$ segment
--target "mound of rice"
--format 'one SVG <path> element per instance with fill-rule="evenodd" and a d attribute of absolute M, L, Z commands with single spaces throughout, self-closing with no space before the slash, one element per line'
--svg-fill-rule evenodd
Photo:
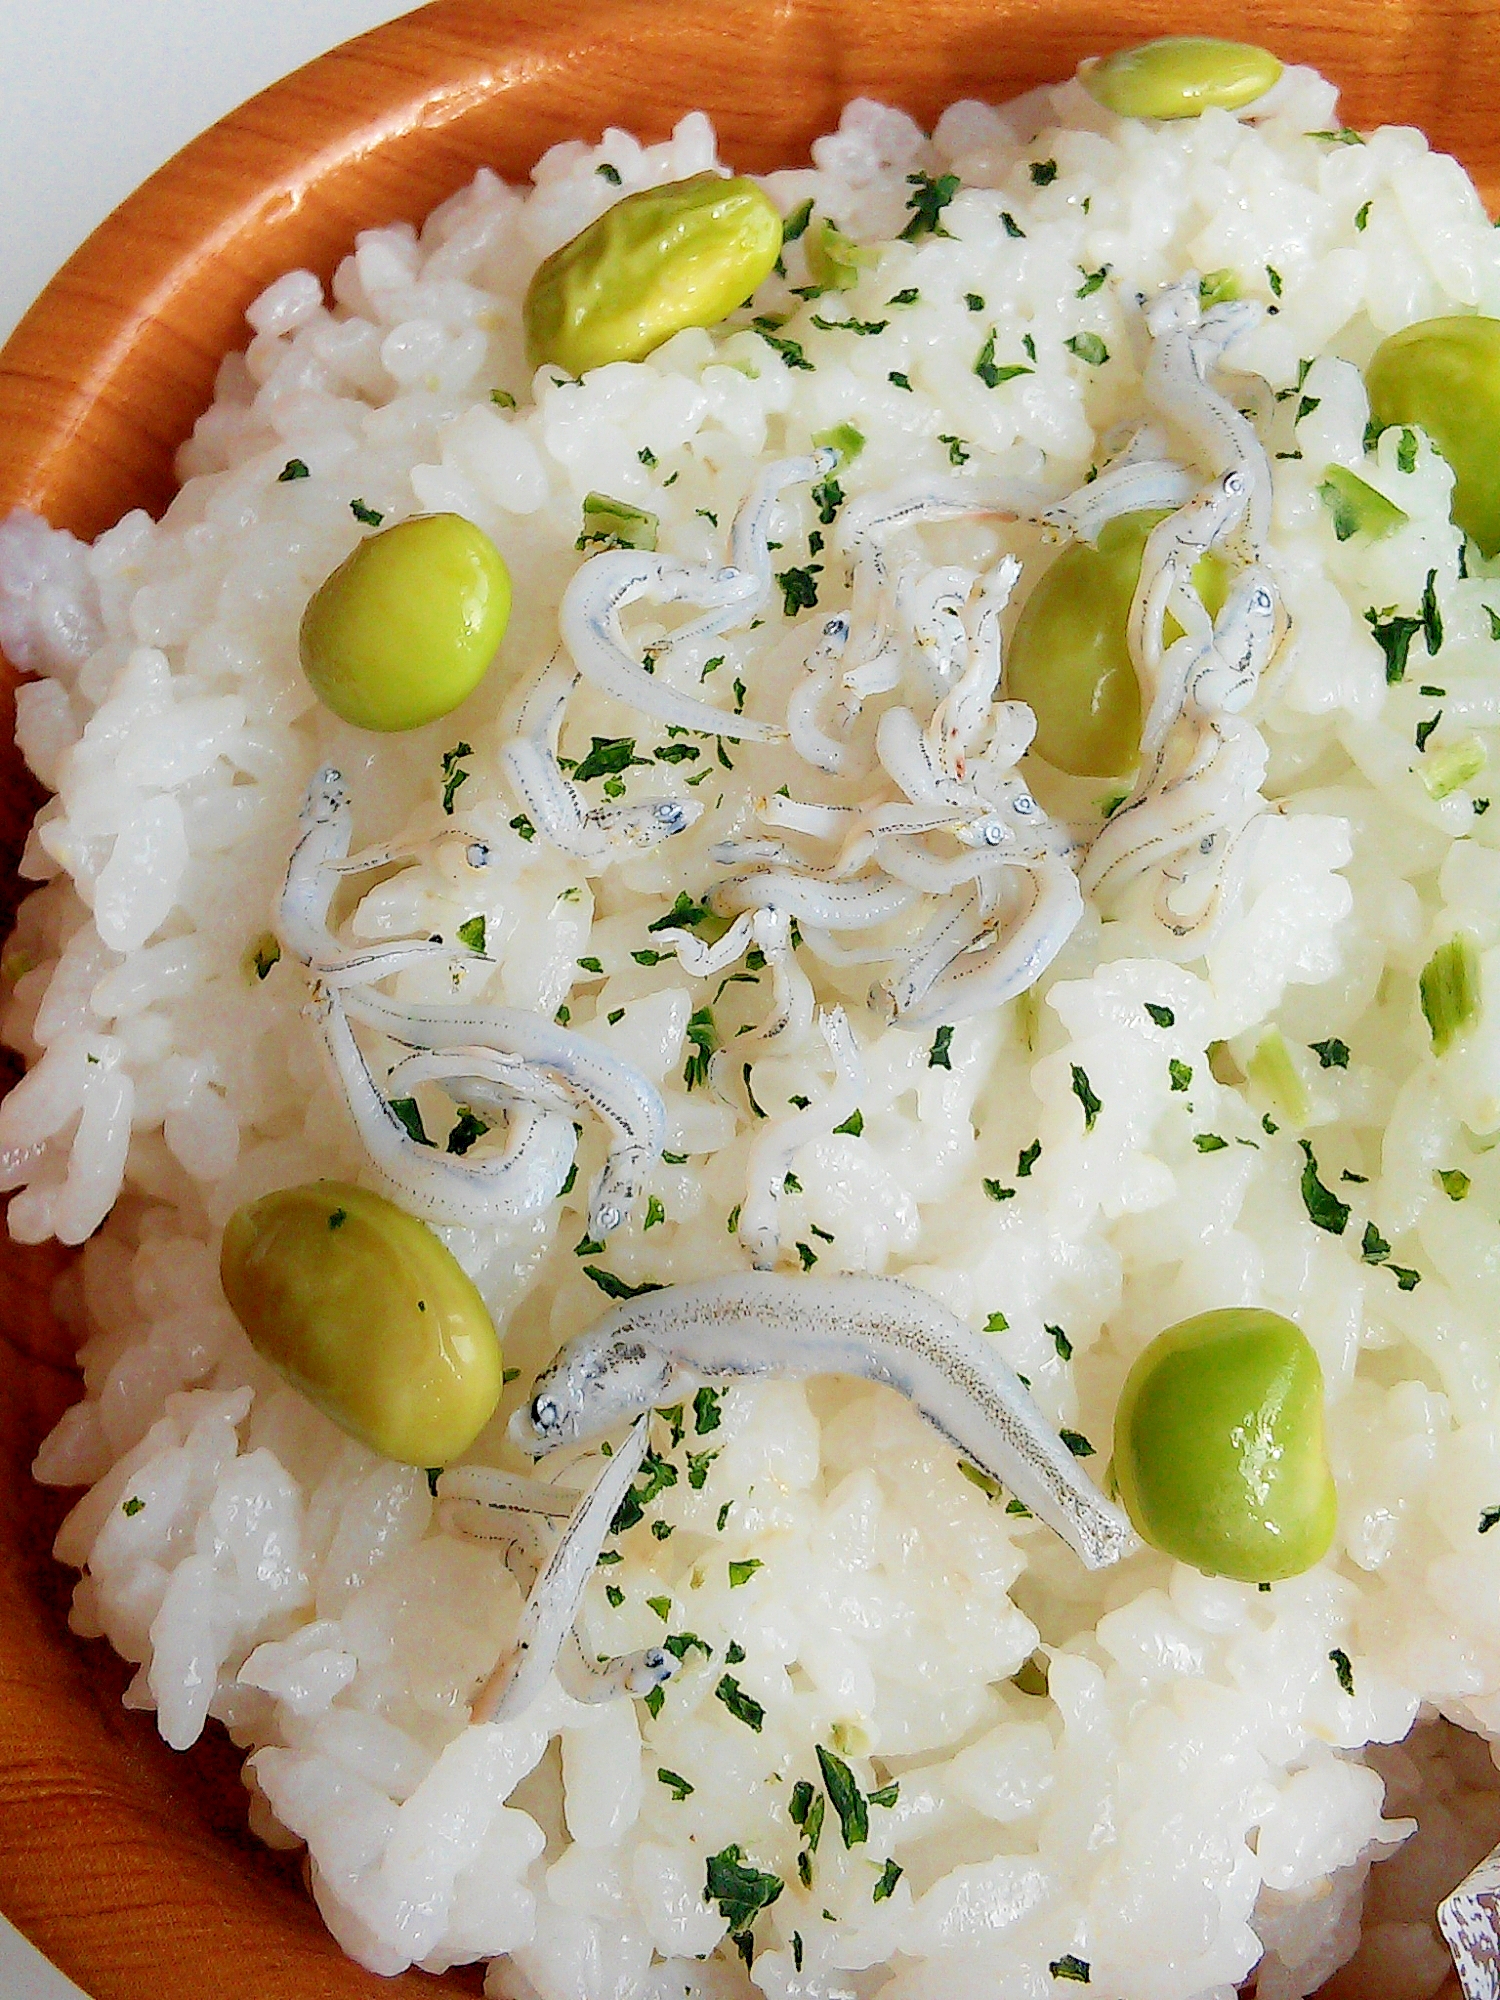
<path fill-rule="evenodd" d="M 496 1999 L 1024 2000 L 1085 1976 L 1101 2000 L 1225 2000 L 1258 1963 L 1260 2000 L 1307 1994 L 1355 1949 L 1368 1868 L 1410 1833 L 1420 1765 L 1396 1745 L 1422 1716 L 1500 1739 L 1500 1430 L 1490 1413 L 1500 1381 L 1500 1006 L 1439 1061 L 1418 1008 L 1417 974 L 1438 941 L 1466 930 L 1500 995 L 1500 828 L 1480 776 L 1434 799 L 1423 776 L 1453 743 L 1500 732 L 1500 576 L 1449 525 L 1450 471 L 1424 440 L 1367 443 L 1361 366 L 1385 332 L 1443 311 L 1500 311 L 1500 249 L 1470 183 L 1413 130 L 1341 134 L 1332 87 L 1293 70 L 1269 116 L 1122 123 L 1071 82 L 1003 107 L 955 104 L 928 139 L 904 114 L 862 101 L 769 191 L 786 213 L 807 200 L 881 255 L 840 307 L 880 332 L 830 331 L 774 281 L 754 309 L 794 309 L 774 344 L 741 316 L 575 382 L 523 365 L 519 307 L 534 264 L 625 192 L 717 164 L 703 115 L 648 149 L 621 131 L 550 151 L 523 192 L 484 172 L 424 224 L 367 231 L 325 292 L 305 271 L 269 288 L 181 459 L 182 491 L 160 523 L 132 513 L 90 548 L 19 515 L 0 528 L 0 641 L 23 669 L 17 737 L 51 798 L 30 837 L 2 1032 L 32 1067 L 0 1111 L 12 1235 L 85 1244 L 60 1300 L 78 1335 L 87 1391 L 39 1452 L 40 1480 L 85 1488 L 56 1549 L 80 1573 L 72 1622 L 139 1665 L 128 1696 L 182 1750 L 215 1718 L 244 1750 L 251 1826 L 274 1846 L 306 1845 L 316 1900 L 343 1948 L 380 1973 L 486 1959 Z M 841 480 L 850 499 L 926 469 L 1082 478 L 1141 394 L 1138 296 L 1188 271 L 1230 270 L 1269 314 L 1234 356 L 1261 389 L 1275 476 L 1274 560 L 1295 625 L 1251 716 L 1270 749 L 1267 817 L 1239 914 L 1195 965 L 1166 963 L 1135 924 L 1088 915 L 1038 991 L 934 1045 L 863 1010 L 868 970 L 807 963 L 822 997 L 851 1005 L 869 1073 L 861 1124 L 803 1148 L 783 1221 L 807 1268 L 900 1273 L 993 1337 L 1051 1415 L 1107 1455 L 1113 1406 L 1129 1362 L 1164 1324 L 1224 1303 L 1262 1303 L 1298 1320 L 1325 1368 L 1341 1520 L 1328 1560 L 1265 1593 L 1146 1554 L 1091 1577 L 1057 1540 L 962 1478 L 952 1451 L 890 1392 L 837 1380 L 747 1385 L 657 1431 L 657 1490 L 589 1589 L 586 1643 L 612 1654 L 673 1637 L 685 1666 L 659 1702 L 580 1707 L 556 1690 L 517 1723 L 469 1728 L 466 1702 L 513 1631 L 521 1594 L 496 1551 L 438 1532 L 427 1481 L 348 1440 L 253 1356 L 218 1288 L 218 1234 L 239 1203 L 313 1177 L 373 1178 L 323 1066 L 300 966 L 264 946 L 309 775 L 330 761 L 351 781 L 360 842 L 462 829 L 502 857 L 477 889 L 441 855 L 367 887 L 353 936 L 444 935 L 482 914 L 493 964 L 463 969 L 460 991 L 569 1018 L 662 1085 L 671 1131 L 642 1209 L 601 1261 L 628 1285 L 744 1268 L 731 1232 L 754 1119 L 691 1084 L 695 1009 L 725 1044 L 765 1006 L 753 983 L 708 987 L 652 951 L 647 926 L 715 875 L 708 851 L 789 775 L 788 752 L 746 745 L 663 762 L 664 730 L 584 687 L 570 701 L 564 752 L 627 736 L 653 769 L 623 779 L 709 808 L 688 835 L 592 876 L 531 836 L 498 772 L 506 704 L 550 654 L 588 491 L 659 514 L 663 549 L 711 563 L 758 463 L 847 420 L 868 440 Z M 351 501 L 388 518 L 452 508 L 494 538 L 518 583 L 501 662 L 458 714 L 397 739 L 364 737 L 317 706 L 296 664 L 302 605 L 362 534 Z M 543 1361 L 607 1303 L 576 1253 L 602 1139 L 585 1126 L 573 1191 L 526 1223 L 443 1234 L 486 1296 L 519 1379 L 473 1458 L 506 1464 L 502 1419 Z M 1447 1847 L 1376 1910 L 1362 1993 L 1420 2000 L 1444 1975 L 1430 1905 L 1494 1831 L 1493 1786 L 1433 1730 L 1412 1741 L 1444 1779 Z M 771 714 L 824 616 L 788 598 L 721 668 Z M 1357 467 L 1410 517 L 1389 539 L 1339 541 L 1317 490 L 1330 464 Z M 872 1798 L 863 1842 L 830 1806 L 814 1853 L 790 1813 L 824 1745 Z M 1312 1108 L 1300 1132 L 1245 1078 L 1268 1031 L 1279 1030 Z M 827 1088 L 818 1052 L 759 1057 L 750 1084 L 771 1111 Z M 782 1886 L 754 1923 L 706 1875 L 728 1851 Z M 960 177 L 939 233 L 898 241 L 920 173 Z M 993 563 L 1003 530 L 972 520 L 931 532 L 935 560 Z M 797 488 L 779 506 L 780 561 L 813 568 L 814 504 Z M 1420 616 L 1430 610 L 1396 686 L 1365 614 Z M 988 336 L 1026 371 L 991 389 L 973 367 Z M 1337 1235 L 1308 1201 L 1308 1166 L 1353 1212 Z M 406 998 L 453 996 L 444 967 L 402 975 Z M 844 579 L 823 554 L 820 607 L 843 602 Z M 1022 596 L 1051 554 L 1032 534 Z"/>

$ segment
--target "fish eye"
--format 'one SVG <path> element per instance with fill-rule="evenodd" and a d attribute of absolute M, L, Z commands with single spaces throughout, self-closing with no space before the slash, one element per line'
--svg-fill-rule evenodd
<path fill-rule="evenodd" d="M 1023 792 L 1017 796 L 1014 802 L 1014 810 L 1024 816 L 1030 816 L 1036 809 L 1035 800 L 1028 794 Z"/>
<path fill-rule="evenodd" d="M 485 842 L 477 841 L 469 844 L 465 851 L 465 858 L 469 866 L 479 870 L 488 866 L 492 858 L 489 846 Z"/>
<path fill-rule="evenodd" d="M 530 1408 L 531 1420 L 538 1433 L 549 1434 L 561 1428 L 562 1412 L 555 1398 L 549 1395 L 539 1395 L 533 1399 Z"/>

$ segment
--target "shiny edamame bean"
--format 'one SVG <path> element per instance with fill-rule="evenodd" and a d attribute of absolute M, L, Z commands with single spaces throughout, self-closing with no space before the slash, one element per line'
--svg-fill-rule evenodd
<path fill-rule="evenodd" d="M 1032 708 L 1038 720 L 1034 750 L 1056 769 L 1078 776 L 1120 777 L 1138 762 L 1141 716 L 1139 683 L 1126 644 L 1127 623 L 1147 537 L 1164 515 L 1162 511 L 1144 510 L 1120 516 L 1101 529 L 1096 546 L 1076 544 L 1059 556 L 1023 605 L 1008 652 L 1006 692 Z M 1222 607 L 1228 574 L 1221 560 L 1210 553 L 1193 570 L 1193 581 L 1211 616 Z M 1180 627 L 1169 617 L 1163 630 L 1168 642 L 1180 635 Z"/>
<path fill-rule="evenodd" d="M 1272 53 L 1257 46 L 1202 36 L 1164 37 L 1113 54 L 1082 70 L 1080 79 L 1095 100 L 1121 116 L 1173 120 L 1194 117 L 1211 108 L 1235 110 L 1252 103 L 1275 85 L 1282 73 L 1282 64 Z"/>
<path fill-rule="evenodd" d="M 320 1181 L 270 1194 L 236 1211 L 225 1228 L 220 1269 L 225 1295 L 256 1351 L 341 1428 L 386 1458 L 427 1468 L 443 1465 L 466 1451 L 494 1412 L 502 1390 L 502 1347 L 479 1292 L 434 1232 L 381 1196 L 350 1184 Z"/>
<path fill-rule="evenodd" d="M 1500 550 L 1500 319 L 1473 314 L 1427 319 L 1391 335 L 1378 347 L 1365 375 L 1373 418 L 1381 425 L 1420 425 L 1455 471 L 1452 518 L 1489 559 Z"/>
<path fill-rule="evenodd" d="M 1138 1532 L 1156 1548 L 1205 1572 L 1248 1582 L 1273 1582 L 1299 1574 L 1320 1560 L 1330 1547 L 1336 1522 L 1336 1494 L 1324 1446 L 1323 1373 L 1310 1341 L 1292 1321 L 1264 1309 L 1237 1307 L 1200 1314 L 1164 1331 L 1137 1357 L 1122 1390 L 1115 1417 L 1113 1472 L 1121 1500 Z"/>
<path fill-rule="evenodd" d="M 642 359 L 681 329 L 714 325 L 746 300 L 771 271 L 782 247 L 782 221 L 772 201 L 748 178 L 725 179 L 706 172 L 679 182 L 637 192 L 622 199 L 538 266 L 522 309 L 531 365 L 551 362 L 575 376 L 612 361 Z"/>
<path fill-rule="evenodd" d="M 506 631 L 510 608 L 510 578 L 504 561 L 489 539 L 469 521 L 450 512 L 404 520 L 365 539 L 311 596 L 300 626 L 299 647 L 303 669 L 319 698 L 341 718 L 360 727 L 385 733 L 415 728 L 443 716 L 464 701 L 483 677 Z"/>

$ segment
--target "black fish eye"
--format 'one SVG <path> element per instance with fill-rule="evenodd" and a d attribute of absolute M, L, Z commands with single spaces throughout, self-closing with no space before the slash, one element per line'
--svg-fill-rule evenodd
<path fill-rule="evenodd" d="M 561 1414 L 557 1401 L 549 1396 L 538 1396 L 533 1400 L 530 1413 L 533 1424 L 540 1431 L 547 1432 L 560 1428 Z"/>

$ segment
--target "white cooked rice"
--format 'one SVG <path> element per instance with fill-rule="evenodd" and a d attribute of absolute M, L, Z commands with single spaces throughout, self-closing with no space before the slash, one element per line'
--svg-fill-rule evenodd
<path fill-rule="evenodd" d="M 1500 1008 L 1441 1062 L 1433 1060 L 1415 997 L 1434 943 L 1463 927 L 1480 941 L 1487 990 L 1500 993 L 1500 816 L 1478 817 L 1484 779 L 1435 803 L 1416 774 L 1415 726 L 1442 707 L 1434 749 L 1473 731 L 1493 753 L 1500 567 L 1461 557 L 1446 467 L 1423 442 L 1410 473 L 1388 434 L 1367 463 L 1357 371 L 1384 332 L 1451 310 L 1500 311 L 1500 250 L 1473 189 L 1417 132 L 1311 137 L 1338 125 L 1331 86 L 1292 71 L 1274 116 L 1154 127 L 1101 112 L 1075 82 L 1007 106 L 954 105 L 928 140 L 902 113 L 853 103 L 807 169 L 769 176 L 788 211 L 809 196 L 854 237 L 888 246 L 844 304 L 877 338 L 787 327 L 816 366 L 791 369 L 753 329 L 685 332 L 641 364 L 527 380 L 518 310 L 532 268 L 624 191 L 715 164 L 700 114 L 643 150 L 627 133 L 559 147 L 506 188 L 487 171 L 414 230 L 366 232 L 325 299 L 309 273 L 293 273 L 254 305 L 252 338 L 181 454 L 186 483 L 161 523 L 132 514 L 90 547 L 13 516 L 0 528 L 0 639 L 35 678 L 19 690 L 18 737 L 54 797 L 37 817 L 3 1034 L 33 1065 L 0 1111 L 11 1233 L 86 1245 L 60 1303 L 79 1331 L 87 1394 L 46 1441 L 42 1480 L 89 1488 L 62 1529 L 57 1554 L 81 1570 L 72 1622 L 140 1665 L 127 1697 L 185 1749 L 209 1715 L 246 1751 L 253 1828 L 275 1845 L 306 1843 L 320 1908 L 350 1954 L 385 1973 L 492 1958 L 486 1991 L 509 2000 L 1031 2000 L 1058 1990 L 1051 1967 L 1073 1954 L 1104 2000 L 1225 2000 L 1259 1961 L 1261 2000 L 1307 1993 L 1353 1950 L 1369 1863 L 1411 1829 L 1381 1816 L 1390 1774 L 1403 1808 L 1418 1795 L 1394 1745 L 1422 1714 L 1500 1739 L 1500 1536 L 1480 1538 L 1482 1512 L 1500 1503 Z M 815 1246 L 820 1269 L 901 1272 L 978 1327 L 1001 1314 L 1005 1354 L 1058 1420 L 1106 1449 L 1125 1370 L 1161 1325 L 1214 1305 L 1253 1301 L 1293 1315 L 1317 1346 L 1327 1380 L 1341 1525 L 1327 1561 L 1267 1595 L 1149 1555 L 1090 1577 L 1037 1526 L 982 1495 L 923 1424 L 888 1392 L 827 1380 L 742 1387 L 589 1592 L 589 1643 L 614 1652 L 699 1635 L 657 1718 L 628 1701 L 585 1710 L 555 1692 L 505 1726 L 468 1729 L 465 1702 L 514 1627 L 519 1593 L 494 1552 L 436 1531 L 422 1474 L 375 1459 L 280 1383 L 250 1352 L 217 1281 L 217 1241 L 244 1201 L 319 1176 L 368 1173 L 326 1077 L 296 963 L 247 967 L 281 882 L 308 776 L 330 760 L 349 776 L 358 841 L 451 825 L 490 841 L 504 859 L 479 894 L 434 860 L 371 887 L 352 917 L 357 937 L 449 935 L 484 916 L 494 969 L 472 967 L 462 987 L 573 1021 L 662 1081 L 671 1151 L 649 1180 L 665 1220 L 610 1245 L 608 1266 L 629 1281 L 693 1279 L 743 1265 L 725 1219 L 742 1194 L 749 1130 L 725 1104 L 683 1088 L 684 1033 L 710 998 L 671 962 L 630 957 L 675 894 L 714 875 L 707 849 L 787 775 L 787 752 L 741 748 L 692 791 L 692 766 L 657 764 L 649 787 L 713 809 L 655 856 L 590 877 L 512 828 L 500 712 L 513 686 L 546 658 L 592 488 L 655 510 L 665 548 L 709 562 L 760 458 L 851 419 L 867 437 L 849 496 L 946 468 L 953 437 L 976 469 L 1082 479 L 1107 430 L 1139 406 L 1134 299 L 1188 270 L 1230 268 L 1275 310 L 1235 351 L 1277 394 L 1274 547 L 1295 631 L 1254 711 L 1281 806 L 1263 829 L 1244 910 L 1193 967 L 1170 966 L 1091 913 L 1035 997 L 930 1041 L 861 1016 L 864 1130 L 807 1145 L 787 1237 Z M 502 549 L 518 585 L 500 667 L 456 715 L 377 744 L 313 700 L 295 656 L 307 593 L 356 543 L 351 499 L 390 515 L 453 509 Z M 575 1189 L 548 1213 L 491 1235 L 444 1230 L 503 1326 L 519 1389 L 601 1306 L 574 1248 L 601 1141 L 585 1129 Z M 1448 1885 L 1494 1830 L 1472 1765 L 1429 1732 L 1428 1767 L 1479 1804 L 1450 1812 L 1438 1862 L 1376 1911 L 1363 1991 L 1402 2000 L 1436 1991 L 1429 1879 Z M 1311 1144 L 1355 1219 L 1342 1241 L 1312 1226 L 1299 1193 L 1302 1154 L 1251 1090 L 1220 1083 L 1277 1025 L 1314 1103 Z M 900 1787 L 846 1852 L 830 1813 L 809 1892 L 787 1802 L 837 1746 L 866 1787 Z M 732 1845 L 783 1880 L 750 1974 L 704 1895 L 705 1858 Z M 1359 466 L 1411 516 L 1380 543 L 1336 542 L 1317 485 L 1330 463 Z M 1412 610 L 1431 570 L 1442 615 L 1441 662 L 1413 647 L 1412 672 L 1387 689 L 1366 608 Z M 727 642 L 773 714 L 816 618 Z M 952 170 L 951 238 L 891 243 L 905 220 L 909 172 Z M 665 733 L 581 688 L 563 747 Z M 816 1056 L 763 1057 L 753 1068 L 761 1103 L 825 1089 Z M 992 525 L 956 524 L 931 536 L 944 562 L 992 562 Z M 988 390 L 972 371 L 989 328 L 1035 372 Z M 1366 1219 L 1421 1276 L 1408 1292 L 1360 1260 Z M 727 1656 L 764 1727 L 737 1721 L 715 1693 Z M 815 517 L 803 491 L 786 496 L 780 535 L 801 549 Z M 858 1001 L 869 974 L 816 971 L 821 992 Z M 440 758 L 472 743 L 446 822 Z M 740 986 L 718 1003 L 722 1033 L 757 1016 Z M 407 997 L 451 994 L 447 971 L 403 976 Z M 1075 1064 L 1104 1107 L 1091 1131 L 1070 1085 Z M 1040 1644 L 1050 1696 L 1011 1683 Z M 1092 332 L 1111 358 L 1096 369 L 1063 341 Z M 1320 1068 L 1312 1043 L 1340 1037 L 1349 1068 Z M 1473 1191 L 1456 1204 L 1433 1169 L 1461 1166 Z"/>

